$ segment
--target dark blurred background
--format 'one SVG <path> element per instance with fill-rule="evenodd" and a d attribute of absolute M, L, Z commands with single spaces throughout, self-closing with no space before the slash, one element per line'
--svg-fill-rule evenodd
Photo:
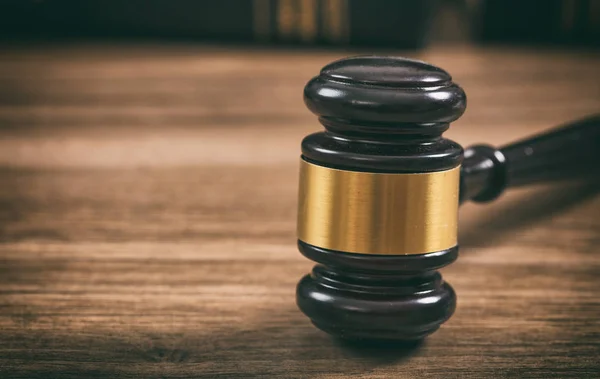
<path fill-rule="evenodd" d="M 4 39 L 13 40 L 108 38 L 182 39 L 187 40 L 267 44 L 381 46 L 396 48 L 416 48 L 425 46 L 432 41 L 470 40 L 482 43 L 532 43 L 574 45 L 598 45 L 600 40 L 600 0 L 339 0 L 221 0 L 217 1 L 179 0 L 87 0 L 0 0 L 0 34 Z"/>

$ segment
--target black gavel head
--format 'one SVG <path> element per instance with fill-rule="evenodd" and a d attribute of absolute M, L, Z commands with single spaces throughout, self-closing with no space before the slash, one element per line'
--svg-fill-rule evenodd
<path fill-rule="evenodd" d="M 436 330 L 455 311 L 456 295 L 436 270 L 454 261 L 457 256 L 457 213 L 459 198 L 459 167 L 463 156 L 461 146 L 440 136 L 466 108 L 466 95 L 447 72 L 423 62 L 401 58 L 366 56 L 340 60 L 325 66 L 319 75 L 308 82 L 304 90 L 305 104 L 319 119 L 326 131 L 309 135 L 302 142 L 298 223 L 298 246 L 303 255 L 319 264 L 298 283 L 297 304 L 317 327 L 336 336 L 351 338 L 410 340 L 420 339 Z"/>

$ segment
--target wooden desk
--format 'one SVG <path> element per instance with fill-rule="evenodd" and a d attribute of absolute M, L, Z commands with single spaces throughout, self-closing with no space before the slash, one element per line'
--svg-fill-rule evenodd
<path fill-rule="evenodd" d="M 347 53 L 254 51 L 180 46 L 0 48 L 0 378 L 160 377 L 423 377 L 592 377 L 600 374 L 600 250 L 600 200 L 596 187 L 573 185 L 516 190 L 490 206 L 465 205 L 461 211 L 461 258 L 443 272 L 460 297 L 456 315 L 417 349 L 343 345 L 313 327 L 294 305 L 295 284 L 313 265 L 296 251 L 294 234 L 299 143 L 303 135 L 321 128 L 302 103 L 302 85 L 326 63 Z M 464 48 L 431 50 L 415 55 L 447 69 L 470 96 L 467 113 L 447 135 L 465 145 L 475 142 L 503 143 L 600 110 L 600 55 L 580 52 Z"/>

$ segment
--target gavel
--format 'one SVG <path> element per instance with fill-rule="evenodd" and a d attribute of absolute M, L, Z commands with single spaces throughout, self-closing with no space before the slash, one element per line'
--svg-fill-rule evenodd
<path fill-rule="evenodd" d="M 498 148 L 483 144 L 464 149 L 455 142 L 441 136 L 451 122 L 457 120 L 466 109 L 466 95 L 446 71 L 424 62 L 397 57 L 360 56 L 339 60 L 328 65 L 304 87 L 304 102 L 327 130 L 306 136 L 302 142 L 297 230 L 299 251 L 318 265 L 298 283 L 296 297 L 299 308 L 320 329 L 335 336 L 351 339 L 419 340 L 437 330 L 456 310 L 456 293 L 437 270 L 455 261 L 458 255 L 457 230 L 458 206 L 465 201 L 486 202 L 495 199 L 508 188 L 546 181 L 584 179 L 600 173 L 600 114 L 589 117 L 519 142 Z"/>

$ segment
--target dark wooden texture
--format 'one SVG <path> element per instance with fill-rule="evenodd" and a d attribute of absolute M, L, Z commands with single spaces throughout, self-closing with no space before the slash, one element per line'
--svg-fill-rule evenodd
<path fill-rule="evenodd" d="M 311 79 L 304 88 L 304 100 L 308 108 L 316 115 L 328 133 L 324 131 L 306 136 L 302 142 L 302 157 L 320 165 L 356 171 L 377 172 L 429 172 L 454 168 L 460 164 L 462 157 L 462 148 L 457 144 L 440 136 L 449 128 L 449 123 L 459 118 L 466 109 L 466 97 L 464 91 L 451 80 L 451 76 L 440 68 L 419 61 L 388 57 L 372 56 L 360 56 L 336 61 L 324 66 L 319 75 Z M 334 137 L 333 133 L 344 136 L 344 140 Z"/>
<path fill-rule="evenodd" d="M 57 48 L 1 48 L 0 57 L 0 378 L 104 377 L 394 377 L 598 377 L 600 368 L 600 298 L 598 294 L 600 263 L 600 201 L 596 186 L 568 185 L 515 190 L 488 205 L 467 204 L 461 208 L 460 257 L 442 272 L 459 295 L 456 313 L 441 329 L 416 348 L 341 344 L 313 327 L 293 302 L 296 280 L 311 269 L 312 263 L 297 252 L 295 240 L 297 173 L 301 137 L 322 127 L 302 104 L 301 91 L 308 78 L 342 53 L 245 51 L 179 46 L 61 47 Z M 586 52 L 454 49 L 434 49 L 416 56 L 448 70 L 469 95 L 469 109 L 445 135 L 465 146 L 482 141 L 498 146 L 600 109 L 600 55 Z"/>
<path fill-rule="evenodd" d="M 487 202 L 495 199 L 503 193 L 506 189 L 540 183 L 583 180 L 588 181 L 596 181 L 600 179 L 598 164 L 600 160 L 600 112 L 581 119 L 570 121 L 559 127 L 550 129 L 545 132 L 526 137 L 500 148 L 493 147 L 487 144 L 481 144 L 467 147 L 464 154 L 465 158 L 461 167 L 461 202 L 468 200 L 479 202 Z"/>
<path fill-rule="evenodd" d="M 574 179 L 584 176 L 588 178 L 600 175 L 598 168 L 600 160 L 600 112 L 583 119 L 571 121 L 559 128 L 554 129 L 542 134 L 530 137 L 503 147 L 499 150 L 506 160 L 506 186 L 511 187 L 527 185 L 538 182 Z"/>
<path fill-rule="evenodd" d="M 466 94 L 443 69 L 420 61 L 397 57 L 361 56 L 342 59 L 328 64 L 304 87 L 304 99 L 307 106 L 317 117 L 327 131 L 311 134 L 302 140 L 302 159 L 319 166 L 365 172 L 422 173 L 452 169 L 461 164 L 463 150 L 457 143 L 442 137 L 451 122 L 457 120 L 466 110 Z M 303 255 L 319 264 L 299 282 L 297 289 L 297 305 L 317 327 L 337 337 L 348 339 L 368 339 L 406 341 L 419 340 L 432 333 L 455 312 L 456 293 L 436 270 L 456 261 L 458 250 L 456 244 L 436 250 L 426 250 L 414 255 L 383 256 L 368 255 L 368 251 L 351 254 L 314 245 L 300 235 L 298 246 Z M 333 223 L 350 223 L 337 214 Z"/>

